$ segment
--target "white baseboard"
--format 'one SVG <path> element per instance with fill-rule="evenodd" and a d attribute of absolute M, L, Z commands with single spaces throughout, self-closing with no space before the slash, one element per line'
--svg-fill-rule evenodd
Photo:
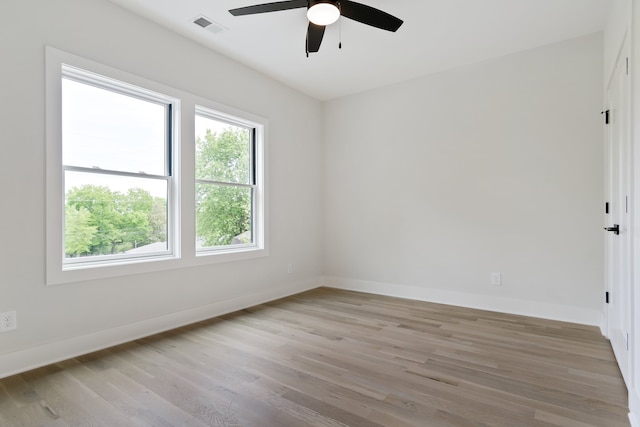
<path fill-rule="evenodd" d="M 606 319 L 604 311 L 603 312 L 601 316 L 600 327 L 601 332 L 604 337 L 609 338 L 607 324 L 607 319 Z"/>
<path fill-rule="evenodd" d="M 640 389 L 637 388 L 629 390 L 629 407 L 630 411 L 629 415 L 629 419 L 632 427 L 640 427 Z"/>
<path fill-rule="evenodd" d="M 359 280 L 327 276 L 324 280 L 324 286 L 336 288 L 411 299 L 472 308 L 562 321 L 602 327 L 602 316 L 599 311 L 570 306 L 484 295 L 456 292 L 438 289 Z"/>
<path fill-rule="evenodd" d="M 593 325 L 601 325 L 600 312 L 580 308 L 512 299 L 455 292 L 411 286 L 331 277 L 319 277 L 259 292 L 148 319 L 142 321 L 84 335 L 44 344 L 0 355 L 0 379 L 5 377 L 147 336 L 235 311 L 312 289 L 323 285 L 329 287 L 467 307 Z M 640 414 L 640 402 L 629 416 Z M 640 427 L 636 422 L 633 427 Z"/>
<path fill-rule="evenodd" d="M 57 362 L 110 347 L 144 337 L 253 306 L 319 287 L 323 280 L 319 277 L 310 280 L 288 284 L 284 286 L 233 298 L 206 305 L 164 315 L 134 323 L 115 327 L 110 329 L 48 343 L 0 355 L 0 378 L 6 377 Z"/>

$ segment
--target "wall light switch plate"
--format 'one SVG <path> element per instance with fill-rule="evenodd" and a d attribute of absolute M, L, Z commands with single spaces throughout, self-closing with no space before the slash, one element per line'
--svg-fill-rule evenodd
<path fill-rule="evenodd" d="M 491 284 L 494 286 L 500 286 L 502 285 L 501 274 L 502 273 L 496 272 L 495 272 L 491 274 Z"/>
<path fill-rule="evenodd" d="M 17 328 L 17 316 L 16 311 L 11 311 L 9 312 L 0 313 L 0 332 L 6 332 Z"/>

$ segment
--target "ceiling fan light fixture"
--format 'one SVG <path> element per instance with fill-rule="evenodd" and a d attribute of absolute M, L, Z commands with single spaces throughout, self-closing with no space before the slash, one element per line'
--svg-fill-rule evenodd
<path fill-rule="evenodd" d="M 340 10 L 335 2 L 329 1 L 316 1 L 308 8 L 307 15 L 309 21 L 316 25 L 323 26 L 329 25 L 337 21 L 340 16 Z"/>

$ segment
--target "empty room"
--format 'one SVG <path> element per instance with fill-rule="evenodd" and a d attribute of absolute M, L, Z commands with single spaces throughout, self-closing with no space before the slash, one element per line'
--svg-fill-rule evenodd
<path fill-rule="evenodd" d="M 640 125 L 640 0 L 397 0 L 290 0 L 274 2 L 243 0 L 1 0 L 0 9 L 2 167 L 0 193 L 0 426 L 371 426 L 553 426 L 640 427 L 640 257 L 640 205 Z"/>

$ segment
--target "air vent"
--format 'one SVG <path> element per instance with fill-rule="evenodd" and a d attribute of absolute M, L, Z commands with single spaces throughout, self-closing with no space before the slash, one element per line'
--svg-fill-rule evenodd
<path fill-rule="evenodd" d="M 218 33 L 227 29 L 223 26 L 202 15 L 195 17 L 193 23 L 213 33 Z"/>
<path fill-rule="evenodd" d="M 202 27 L 203 28 L 205 28 L 212 24 L 212 22 L 207 19 L 203 17 L 199 17 L 193 21 L 196 24 Z"/>

